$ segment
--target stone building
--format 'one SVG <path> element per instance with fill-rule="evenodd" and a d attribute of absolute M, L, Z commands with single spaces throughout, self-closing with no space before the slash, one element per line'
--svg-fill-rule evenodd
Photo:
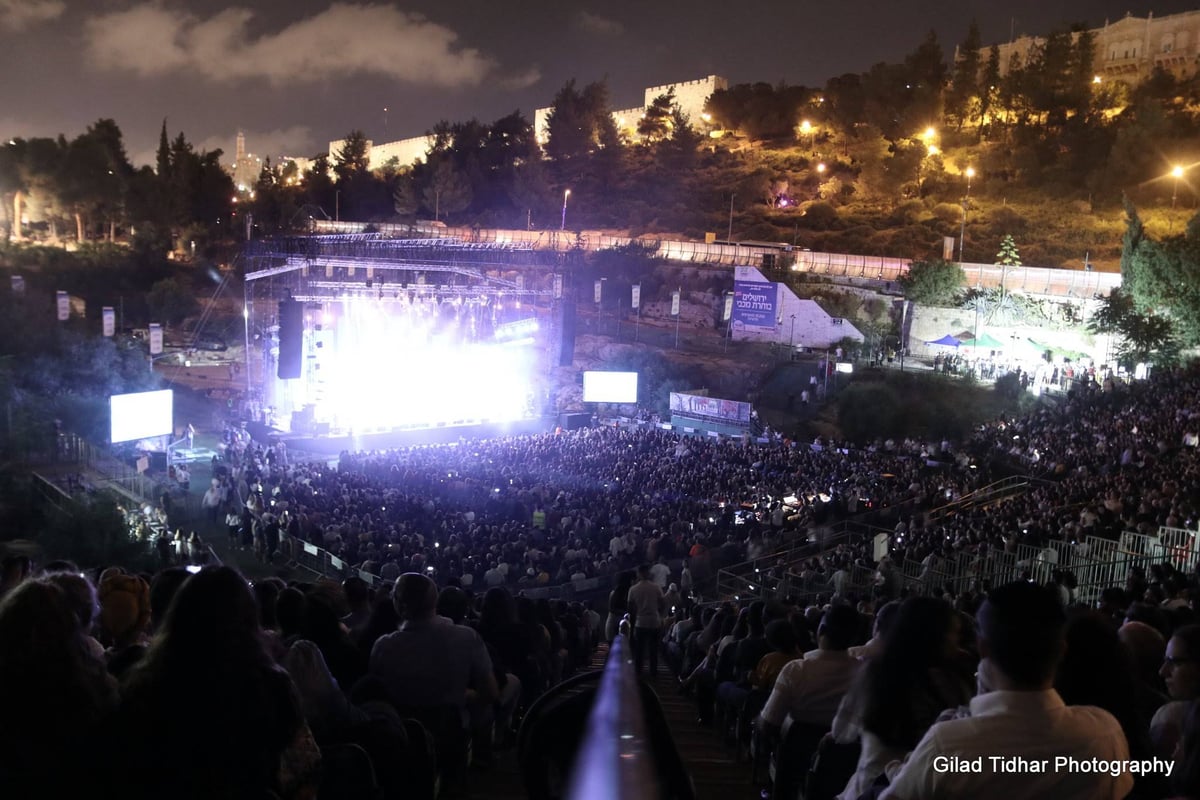
<path fill-rule="evenodd" d="M 1200 10 L 1156 17 L 1150 12 L 1144 18 L 1128 15 L 1115 22 L 1105 21 L 1104 26 L 1090 30 L 1095 38 L 1095 54 L 1094 73 L 1102 79 L 1120 80 L 1133 84 L 1147 78 L 1156 67 L 1160 67 L 1182 78 L 1194 76 L 1200 63 Z M 1010 42 L 999 45 L 1001 75 L 1008 73 L 1014 55 L 1019 55 L 1021 63 L 1027 63 L 1033 50 L 1046 42 L 1044 37 L 1021 35 Z"/>

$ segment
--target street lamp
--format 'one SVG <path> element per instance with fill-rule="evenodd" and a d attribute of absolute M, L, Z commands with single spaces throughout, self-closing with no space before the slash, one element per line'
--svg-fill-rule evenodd
<path fill-rule="evenodd" d="M 1172 211 L 1175 210 L 1176 205 L 1179 180 L 1184 174 L 1184 170 L 1182 166 L 1176 165 L 1172 170 L 1171 174 L 1174 179 L 1174 182 L 1172 198 Z"/>
<path fill-rule="evenodd" d="M 569 188 L 564 190 L 560 226 L 560 231 L 565 231 L 565 219 L 567 208 L 567 202 L 571 192 Z"/>
<path fill-rule="evenodd" d="M 960 247 L 959 260 L 960 268 L 964 260 L 963 256 L 965 240 L 965 226 L 969 205 L 969 197 L 972 180 L 975 174 L 973 167 L 969 167 L 964 171 L 967 179 L 966 193 L 962 202 L 963 213 L 960 229 L 960 238 L 959 243 Z"/>
<path fill-rule="evenodd" d="M 971 182 L 975 174 L 975 168 L 968 166 L 965 173 L 967 179 L 966 190 L 962 203 L 963 212 L 960 230 L 959 251 L 959 265 L 961 270 L 964 260 L 965 238 L 965 227 L 969 206 L 969 197 L 971 186 Z M 975 318 L 973 338 L 976 355 L 978 352 L 978 341 L 980 306 L 981 299 L 980 295 L 981 285 L 982 267 L 978 268 L 977 274 L 975 304 Z"/>
<path fill-rule="evenodd" d="M 814 136 L 812 124 L 807 120 L 803 120 L 800 125 L 800 131 L 802 135 L 809 137 L 809 141 L 810 149 L 814 146 Z"/>

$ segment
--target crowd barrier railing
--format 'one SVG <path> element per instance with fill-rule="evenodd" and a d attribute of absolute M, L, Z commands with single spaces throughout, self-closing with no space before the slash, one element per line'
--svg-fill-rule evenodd
<path fill-rule="evenodd" d="M 586 732 L 574 760 L 566 796 L 572 800 L 590 800 L 594 798 L 612 798 L 616 800 L 650 800 L 659 796 L 660 781 L 654 761 L 652 744 L 648 736 L 640 687 L 632 662 L 627 621 L 622 624 L 622 632 L 612 643 L 586 725 Z"/>

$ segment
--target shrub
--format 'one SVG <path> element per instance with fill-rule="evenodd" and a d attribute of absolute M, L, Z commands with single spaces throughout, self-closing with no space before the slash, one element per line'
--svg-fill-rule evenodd
<path fill-rule="evenodd" d="M 808 206 L 802 219 L 802 224 L 806 227 L 816 230 L 830 230 L 837 224 L 839 217 L 837 210 L 829 203 L 824 201 L 817 201 Z"/>
<path fill-rule="evenodd" d="M 938 220 L 945 223 L 957 223 L 961 222 L 963 211 L 962 207 L 956 204 L 948 203 L 939 203 L 932 209 L 933 216 Z"/>
<path fill-rule="evenodd" d="M 1030 223 L 1024 216 L 1009 206 L 1003 206 L 989 211 L 987 217 L 992 229 L 1000 233 L 1017 234 L 1025 233 Z"/>
<path fill-rule="evenodd" d="M 903 202 L 898 205 L 893 214 L 893 218 L 899 225 L 911 225 L 918 222 L 924 217 L 926 209 L 922 201 L 915 199 L 911 199 Z"/>

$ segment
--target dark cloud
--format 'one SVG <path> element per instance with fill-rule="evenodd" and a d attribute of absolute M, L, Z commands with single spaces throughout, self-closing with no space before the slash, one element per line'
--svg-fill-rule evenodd
<path fill-rule="evenodd" d="M 32 25 L 56 19 L 62 15 L 66 7 L 62 0 L 0 0 L 0 29 L 12 31 L 20 31 Z"/>
<path fill-rule="evenodd" d="M 104 69 L 127 71 L 143 76 L 185 72 L 208 80 L 226 82 L 260 79 L 278 85 L 334 80 L 366 74 L 448 88 L 480 85 L 497 67 L 496 61 L 473 48 L 461 46 L 456 32 L 421 16 L 386 5 L 336 4 L 314 15 L 257 36 L 251 32 L 255 14 L 247 8 L 229 8 L 206 18 L 151 2 L 90 18 L 85 25 L 87 53 L 93 64 Z"/>

